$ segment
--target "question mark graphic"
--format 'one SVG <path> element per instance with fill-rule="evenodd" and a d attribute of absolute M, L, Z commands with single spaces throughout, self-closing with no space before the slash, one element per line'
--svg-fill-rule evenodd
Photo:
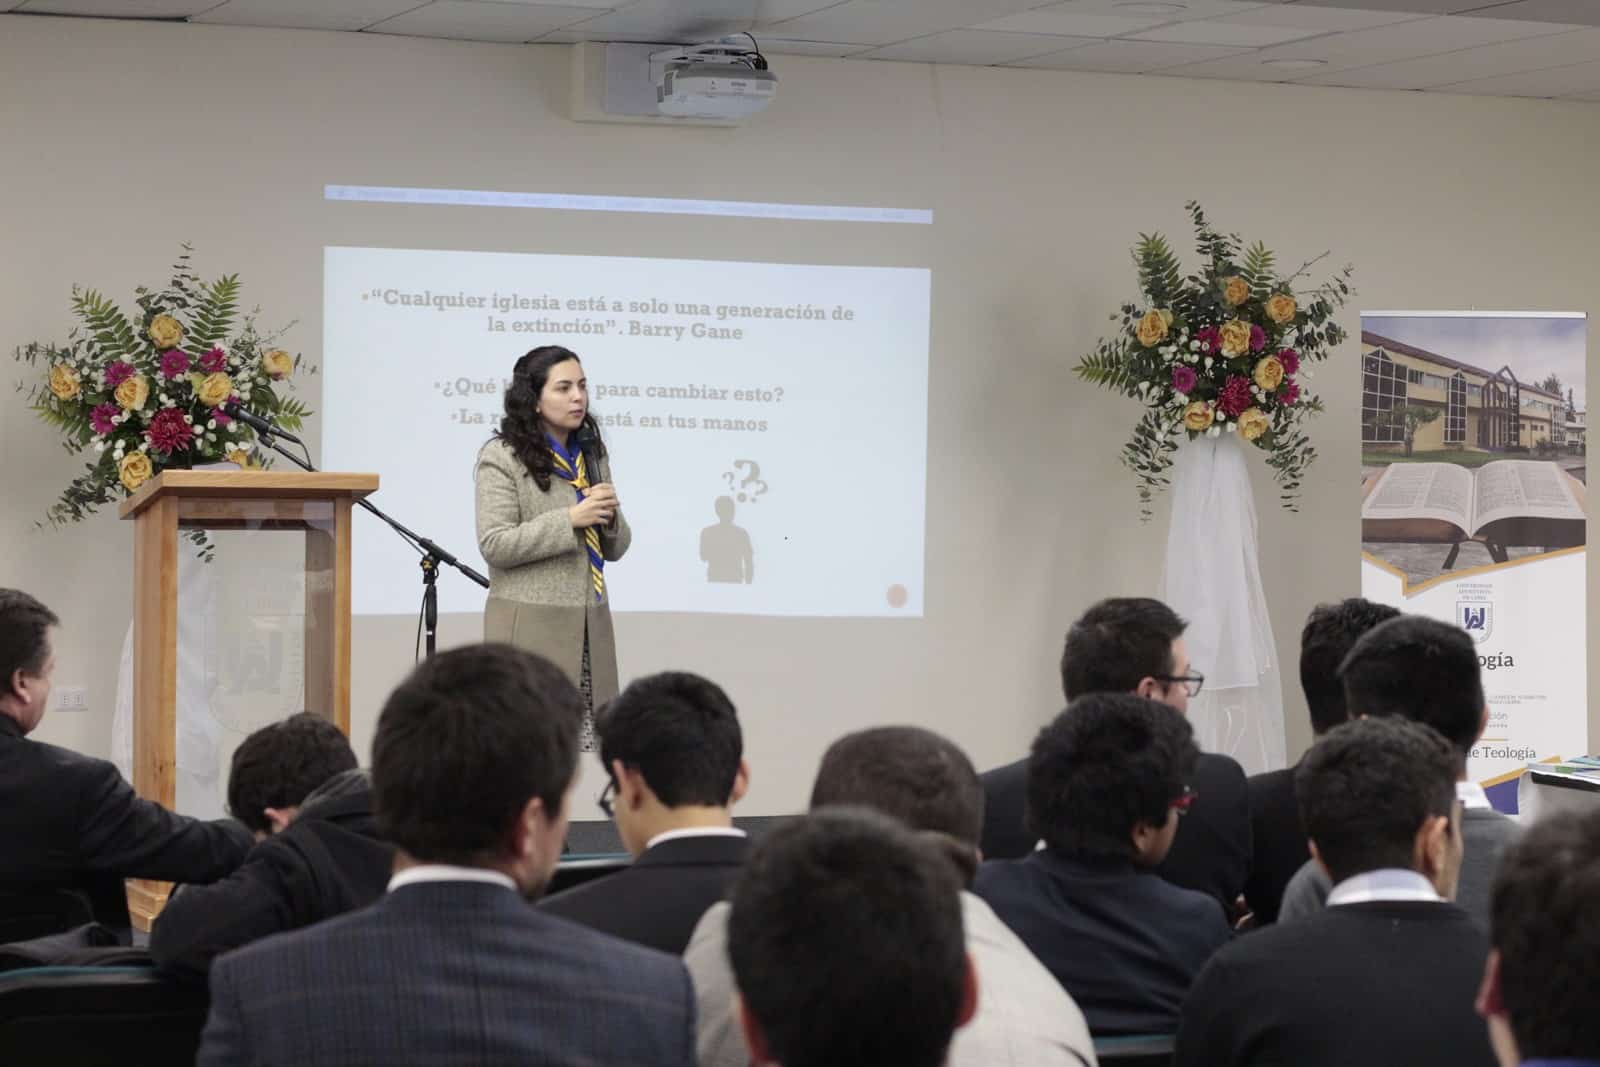
<path fill-rule="evenodd" d="M 783 387 L 779 386 L 774 389 L 777 403 L 783 401 L 784 391 Z"/>
<path fill-rule="evenodd" d="M 760 466 L 754 461 L 741 459 L 734 462 L 733 466 L 737 468 L 744 466 L 749 468 L 747 475 L 739 484 L 740 491 L 738 495 L 739 502 L 745 502 L 766 491 L 766 483 L 759 480 Z M 760 484 L 762 488 L 759 492 L 755 492 L 747 495 L 743 490 L 754 483 Z"/>
<path fill-rule="evenodd" d="M 726 471 L 723 476 L 727 481 L 730 492 L 734 490 L 735 486 L 735 474 L 731 471 Z"/>

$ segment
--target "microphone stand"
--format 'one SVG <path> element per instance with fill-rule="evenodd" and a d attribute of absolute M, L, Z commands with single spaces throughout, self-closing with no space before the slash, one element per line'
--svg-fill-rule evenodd
<path fill-rule="evenodd" d="M 432 657 L 436 650 L 436 632 L 438 615 L 436 581 L 440 564 L 453 567 L 469 579 L 485 589 L 489 587 L 489 580 L 433 541 L 410 530 L 363 497 L 355 502 L 385 523 L 422 556 L 420 564 L 424 589 L 418 629 L 425 633 L 425 655 Z M 311 463 L 280 446 L 270 431 L 257 429 L 258 439 L 265 445 L 308 472 L 317 472 Z"/>

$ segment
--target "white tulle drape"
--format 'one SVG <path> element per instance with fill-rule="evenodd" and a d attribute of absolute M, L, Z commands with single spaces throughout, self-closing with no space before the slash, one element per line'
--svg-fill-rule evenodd
<path fill-rule="evenodd" d="M 1160 597 L 1190 623 L 1184 638 L 1194 667 L 1207 677 L 1201 694 L 1189 702 L 1189 716 L 1202 750 L 1233 756 L 1248 774 L 1284 767 L 1286 758 L 1281 679 L 1259 567 L 1257 519 L 1243 445 L 1232 433 L 1183 443 L 1175 456 L 1171 492 L 1172 514 Z"/>

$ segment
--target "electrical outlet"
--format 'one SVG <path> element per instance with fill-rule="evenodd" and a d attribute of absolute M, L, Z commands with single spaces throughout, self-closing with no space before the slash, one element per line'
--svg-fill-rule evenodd
<path fill-rule="evenodd" d="M 86 689 L 82 687 L 61 687 L 56 690 L 59 695 L 58 708 L 63 711 L 82 711 L 87 709 L 87 696 Z"/>

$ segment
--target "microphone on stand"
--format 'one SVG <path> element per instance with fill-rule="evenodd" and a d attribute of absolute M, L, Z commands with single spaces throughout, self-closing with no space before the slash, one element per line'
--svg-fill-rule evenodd
<path fill-rule="evenodd" d="M 219 405 L 219 409 L 229 416 L 237 419 L 253 429 L 259 434 L 279 437 L 305 447 L 303 441 L 274 424 L 267 418 L 250 411 L 234 401 L 230 400 Z"/>

